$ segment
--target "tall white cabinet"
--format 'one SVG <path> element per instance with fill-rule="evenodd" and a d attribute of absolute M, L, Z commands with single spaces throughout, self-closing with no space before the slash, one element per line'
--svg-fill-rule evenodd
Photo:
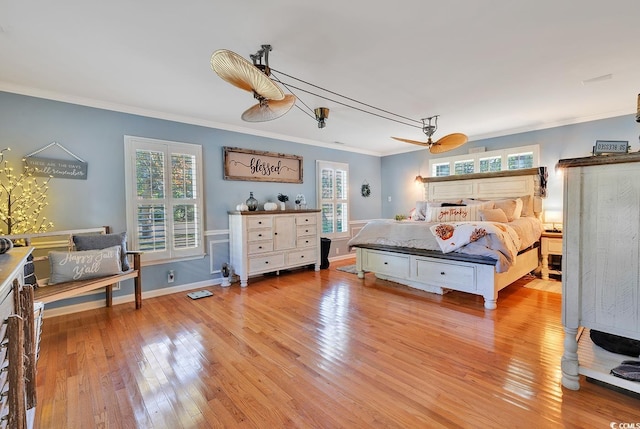
<path fill-rule="evenodd" d="M 288 210 L 284 211 L 237 211 L 229 212 L 230 246 L 230 262 L 235 272 L 240 278 L 241 286 L 246 288 L 250 276 L 313 264 L 316 271 L 320 270 L 320 231 L 321 225 L 320 210 Z"/>
<path fill-rule="evenodd" d="M 579 390 L 579 374 L 640 393 L 640 383 L 626 380 L 612 376 L 608 372 L 622 361 L 634 358 L 608 352 L 592 344 L 589 337 L 588 328 L 640 340 L 640 153 L 627 154 L 560 160 L 558 166 L 563 169 L 564 185 L 564 231 L 562 271 L 563 293 L 562 322 L 565 330 L 564 351 L 561 364 L 562 370 L 562 384 L 569 389 Z"/>

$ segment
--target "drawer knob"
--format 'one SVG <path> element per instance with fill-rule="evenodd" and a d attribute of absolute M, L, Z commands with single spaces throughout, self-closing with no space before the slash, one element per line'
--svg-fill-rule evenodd
<path fill-rule="evenodd" d="M 304 255 L 301 255 L 301 258 L 304 258 Z"/>
<path fill-rule="evenodd" d="M 257 248 L 261 249 L 264 247 L 260 246 Z"/>
<path fill-rule="evenodd" d="M 262 237 L 262 234 L 258 234 L 258 237 Z"/>
<path fill-rule="evenodd" d="M 261 225 L 263 223 L 260 221 L 257 223 Z"/>
<path fill-rule="evenodd" d="M 384 262 L 384 265 L 388 265 L 388 262 Z"/>
<path fill-rule="evenodd" d="M 305 229 L 305 232 L 309 232 L 308 228 L 306 231 Z"/>
<path fill-rule="evenodd" d="M 274 235 L 278 235 L 277 231 L 276 233 L 275 231 Z"/>
<path fill-rule="evenodd" d="M 439 274 L 444 275 L 445 275 L 445 272 L 442 272 Z"/>
<path fill-rule="evenodd" d="M 265 261 L 265 264 L 269 264 L 269 261 Z"/>

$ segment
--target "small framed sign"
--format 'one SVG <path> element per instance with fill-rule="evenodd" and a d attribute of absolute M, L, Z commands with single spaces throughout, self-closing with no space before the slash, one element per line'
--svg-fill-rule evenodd
<path fill-rule="evenodd" d="M 593 148 L 593 155 L 613 154 L 617 154 L 628 153 L 629 147 L 628 141 L 620 141 L 600 140 L 596 140 L 596 144 Z"/>
<path fill-rule="evenodd" d="M 295 183 L 303 183 L 303 158 L 300 156 L 278 153 L 252 150 L 230 147 L 224 147 L 224 180 L 231 180 L 264 181 L 274 182 Z"/>

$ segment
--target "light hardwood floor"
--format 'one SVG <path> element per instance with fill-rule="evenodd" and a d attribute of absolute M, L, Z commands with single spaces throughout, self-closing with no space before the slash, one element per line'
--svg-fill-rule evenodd
<path fill-rule="evenodd" d="M 560 374 L 563 334 L 560 322 L 561 295 L 522 287 L 527 279 L 501 290 L 496 311 L 484 310 L 481 297 L 455 292 L 439 296 L 388 283 L 368 274 L 364 280 L 334 269 L 347 261 L 318 272 L 304 270 L 251 280 L 247 289 L 210 287 L 214 296 L 193 301 L 182 293 L 145 300 L 141 311 L 125 305 L 45 319 L 38 365 L 36 427 L 43 428 L 307 428 L 609 428 L 611 422 L 640 422 L 640 400 L 583 380 L 580 392 L 561 388 Z"/>

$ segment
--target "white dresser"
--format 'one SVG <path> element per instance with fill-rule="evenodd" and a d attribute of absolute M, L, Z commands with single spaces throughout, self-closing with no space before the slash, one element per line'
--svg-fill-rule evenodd
<path fill-rule="evenodd" d="M 229 212 L 230 246 L 230 262 L 234 271 L 240 278 L 242 288 L 247 286 L 250 276 L 313 264 L 318 272 L 320 268 L 320 233 L 321 227 L 320 210 L 287 210 L 283 211 L 255 211 Z"/>
<path fill-rule="evenodd" d="M 562 370 L 562 384 L 569 389 L 579 390 L 579 374 L 640 393 L 640 383 L 626 380 L 612 376 L 608 373 L 623 360 L 633 360 L 633 357 L 615 354 L 594 345 L 590 339 L 588 329 L 593 329 L 633 339 L 640 340 L 640 169 L 640 153 L 560 160 L 557 166 L 563 169 L 564 183 L 564 230 L 562 272 L 563 291 L 562 322 L 565 330 L 564 351 L 561 364 Z"/>

